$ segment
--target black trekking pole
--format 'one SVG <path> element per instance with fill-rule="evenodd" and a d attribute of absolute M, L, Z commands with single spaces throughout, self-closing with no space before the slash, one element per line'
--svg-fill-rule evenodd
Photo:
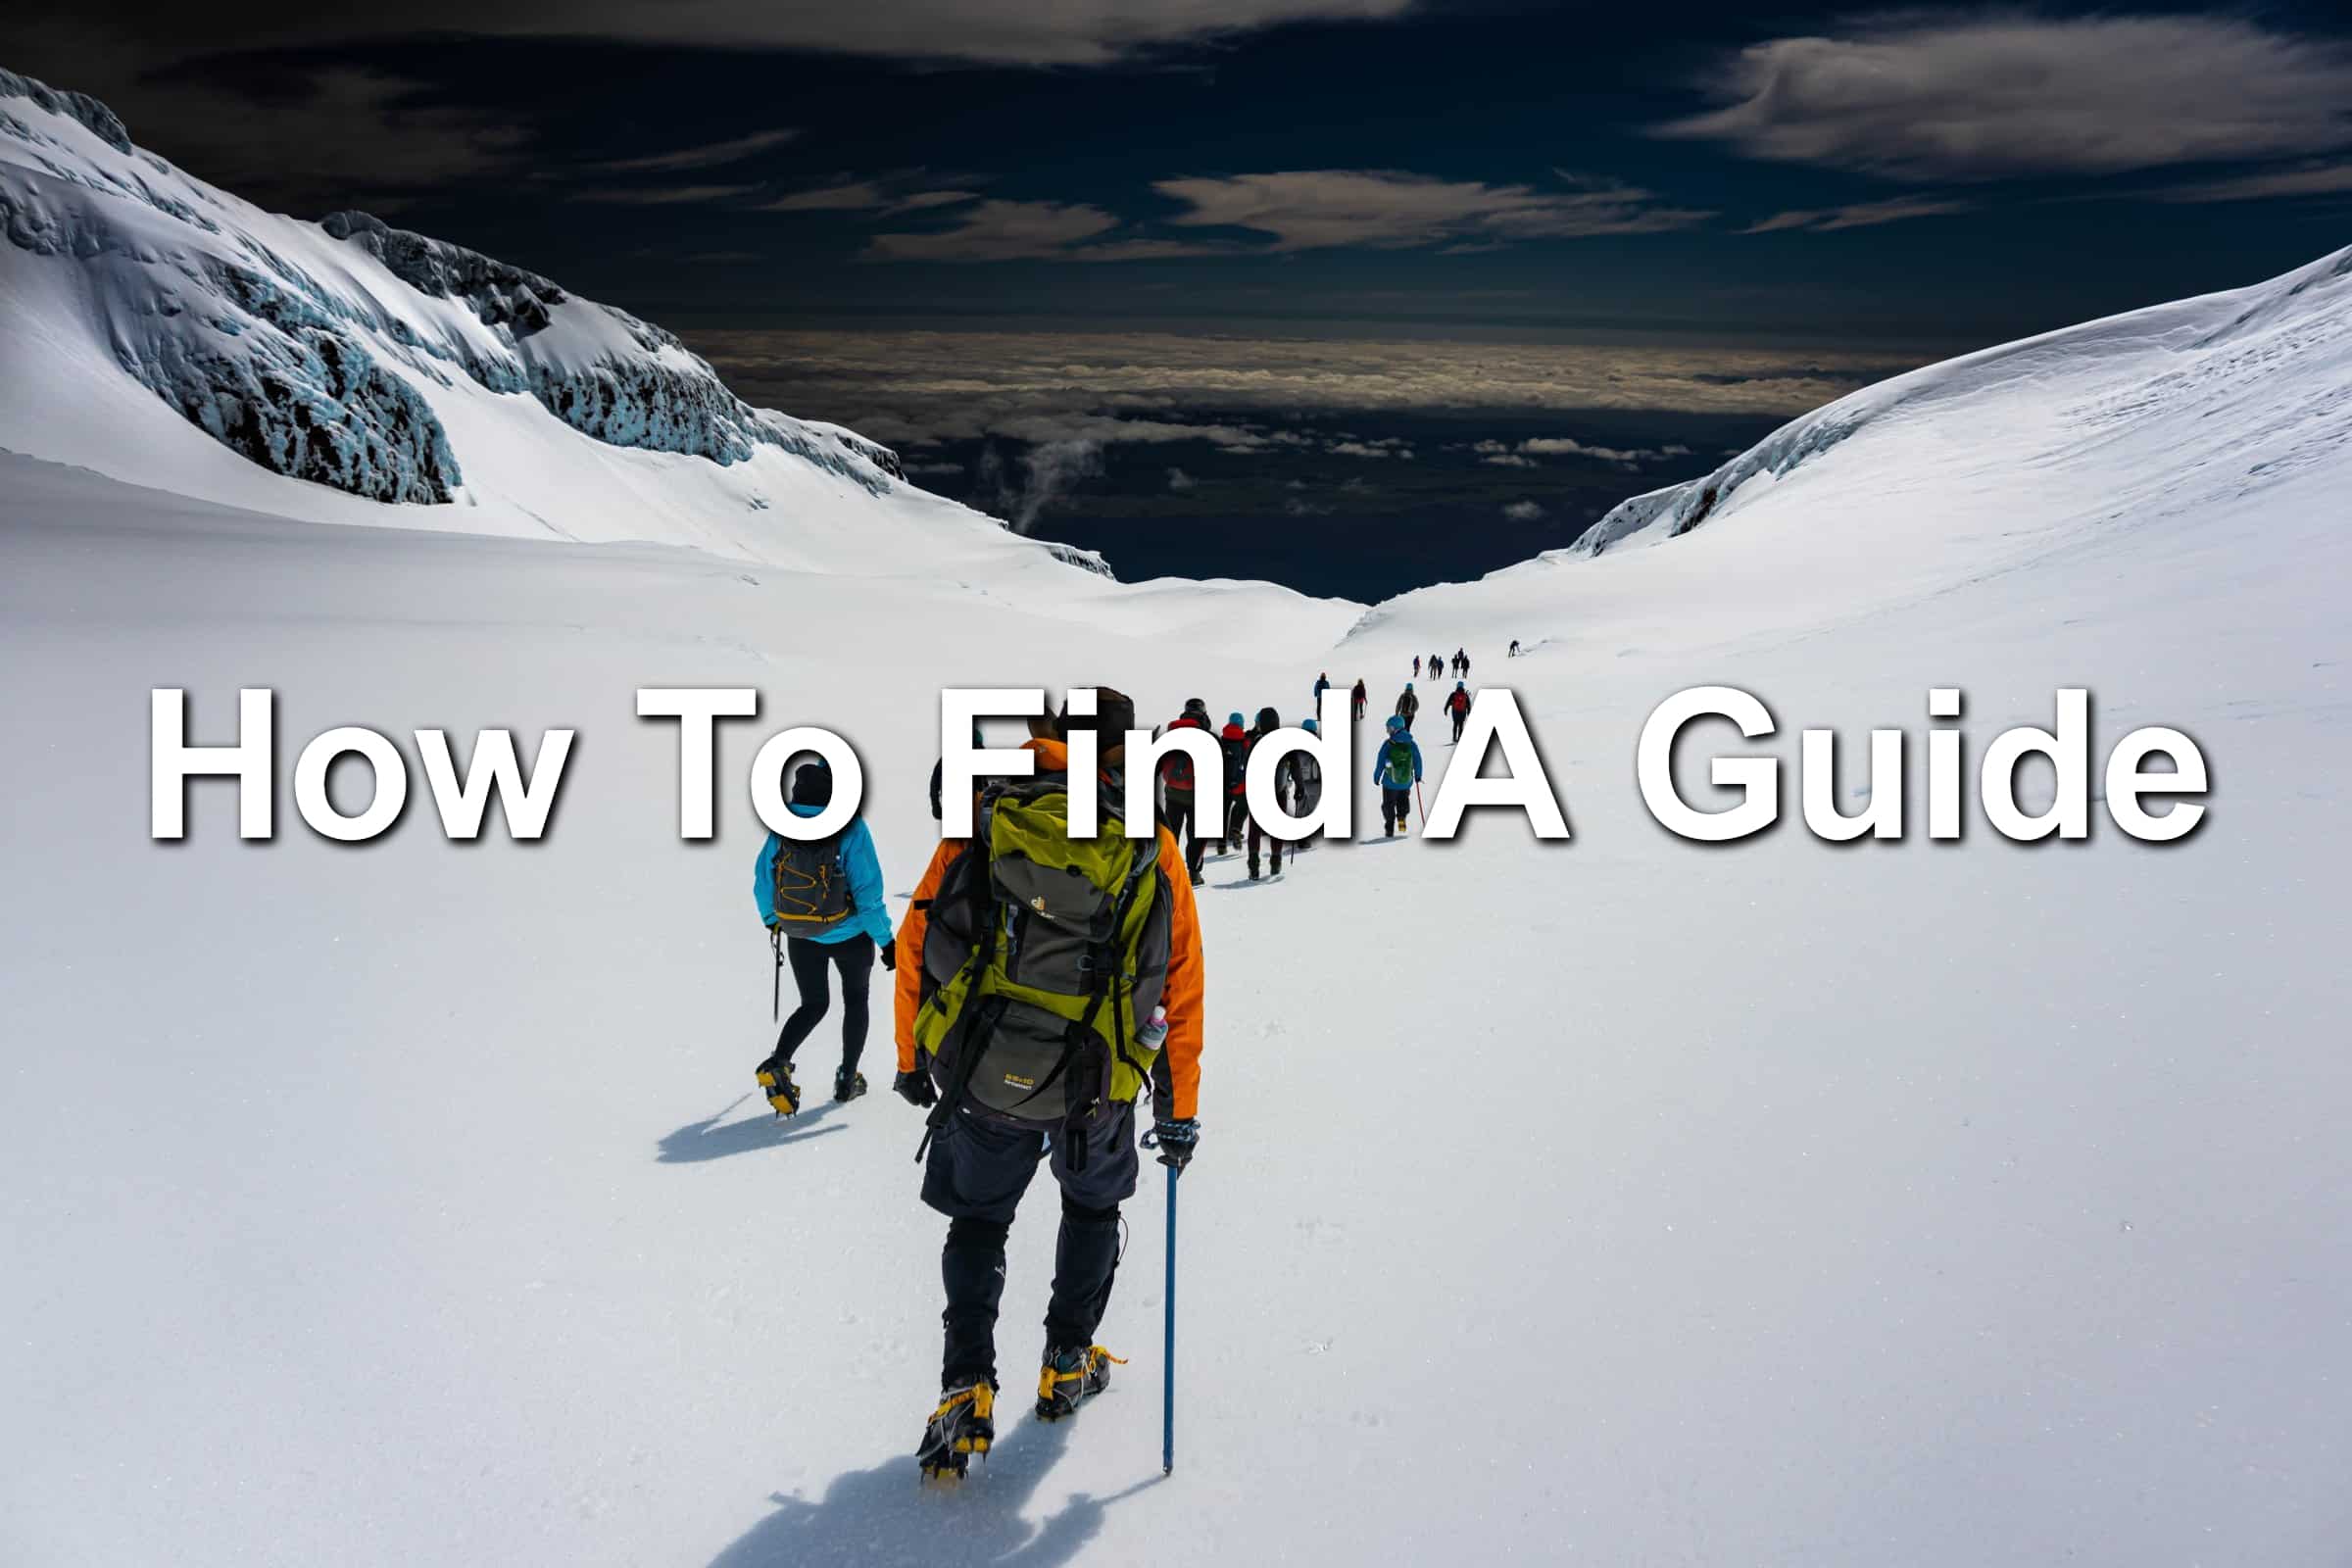
<path fill-rule="evenodd" d="M 1177 1267 L 1176 1263 L 1178 1165 L 1168 1166 L 1166 1205 L 1165 1277 L 1165 1324 L 1163 1357 L 1163 1475 L 1172 1475 L 1173 1464 L 1174 1409 L 1175 1381 L 1174 1373 Z"/>
<path fill-rule="evenodd" d="M 771 1022 L 780 1020 L 780 977 L 783 964 L 781 949 L 782 936 L 780 926 L 771 926 L 771 947 L 774 963 L 774 970 L 771 980 Z"/>

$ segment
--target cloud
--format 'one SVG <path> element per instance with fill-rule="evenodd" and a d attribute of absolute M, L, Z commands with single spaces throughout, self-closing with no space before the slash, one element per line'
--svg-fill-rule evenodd
<path fill-rule="evenodd" d="M 1262 252 L 1262 247 L 1213 242 L 1200 242 L 1148 238 L 1133 238 L 1084 246 L 1064 253 L 1058 259 L 1083 262 L 1109 263 L 1248 255 Z"/>
<path fill-rule="evenodd" d="M 1858 384 L 1917 367 L 1916 357 L 1872 350 L 1792 361 L 1785 350 L 1717 344 L 1481 343 L 1381 338 L 1244 337 L 1153 332 L 880 331 L 828 329 L 714 329 L 685 334 L 740 393 L 764 406 L 818 415 L 903 448 L 935 442 L 1093 440 L 1106 446 L 1199 442 L 1221 452 L 1324 451 L 1351 411 L 1554 411 L 1565 421 L 1591 410 L 1659 410 L 1787 417 L 1843 395 Z M 1537 459 L 1640 460 L 1679 454 L 1551 444 L 1563 435 L 1521 450 L 1498 441 L 1490 450 Z"/>
<path fill-rule="evenodd" d="M 272 70 L 265 93 L 231 72 L 163 67 L 135 46 L 105 49 L 57 85 L 91 92 L 126 118 L 133 139 L 202 178 L 261 204 L 306 213 L 360 205 L 379 212 L 396 212 L 423 192 L 520 174 L 530 160 L 535 134 L 507 117 L 441 101 L 427 82 L 373 70 L 340 66 L 306 74 Z"/>
<path fill-rule="evenodd" d="M 570 200 L 598 204 L 643 206 L 696 205 L 732 199 L 758 190 L 760 186 L 741 184 L 704 184 L 700 185 L 602 187 L 585 188 L 571 193 Z"/>
<path fill-rule="evenodd" d="M 1415 454 L 1395 439 L 1369 443 L 1358 440 L 1348 439 L 1334 442 L 1325 449 L 1332 455 L 1367 459 L 1386 459 L 1394 457 L 1410 461 Z"/>
<path fill-rule="evenodd" d="M 1914 11 L 1847 22 L 1831 36 L 1787 36 L 1749 46 L 1716 68 L 1724 107 L 1655 127 L 1660 136 L 1724 141 L 1752 158 L 1826 166 L 1913 178 L 1978 179 L 2048 173 L 2097 174 L 2172 165 L 2291 157 L 2352 143 L 2352 47 L 2272 30 L 2250 21 L 2212 16 L 1990 17 Z"/>
<path fill-rule="evenodd" d="M 2288 169 L 2176 186 L 2145 193 L 2154 199 L 2171 203 L 2200 204 L 2352 193 L 2352 163 L 2335 163 Z"/>
<path fill-rule="evenodd" d="M 1167 487 L 1170 491 L 1179 493 L 1188 492 L 1197 488 L 1199 481 L 1181 467 L 1169 467 L 1167 471 Z"/>
<path fill-rule="evenodd" d="M 139 143 L 250 199 L 303 213 L 358 204 L 392 212 L 417 192 L 526 172 L 536 132 L 506 114 L 447 101 L 446 91 L 403 75 L 342 67 L 306 75 L 290 57 L 396 40 L 519 38 L 607 40 L 677 50 L 773 50 L 1017 67 L 1105 67 L 1295 24 L 1376 24 L 1403 17 L 1417 0 L 890 0 L 836 6 L 773 0 L 407 0 L 399 6 L 246 5 L 223 7 L 154 6 L 126 0 L 13 0 L 5 14 L 11 66 L 98 96 L 126 118 Z M 715 166 L 643 163 L 640 172 Z M 682 152 L 714 154 L 725 142 Z"/>
<path fill-rule="evenodd" d="M 970 263 L 1060 258 L 1070 246 L 1117 227 L 1120 220 L 1102 209 L 1086 204 L 990 199 L 960 212 L 953 227 L 934 231 L 882 233 L 871 238 L 865 255 L 876 260 Z"/>
<path fill-rule="evenodd" d="M 1544 507 L 1532 500 L 1521 499 L 1507 504 L 1501 508 L 1502 516 L 1512 521 L 1529 522 L 1540 520 L 1548 514 Z"/>
<path fill-rule="evenodd" d="M 1243 229 L 1256 238 L 1153 236 L 1093 205 L 1036 201 L 985 201 L 951 228 L 879 234 L 865 252 L 869 259 L 978 262 L 1044 260 L 1107 263 L 1234 256 L 1265 256 L 1335 247 L 1389 249 L 1440 246 L 1447 253 L 1492 249 L 1520 240 L 1656 231 L 1690 226 L 1713 215 L 1660 205 L 1643 189 L 1560 172 L 1561 189 L 1452 180 L 1392 171 L 1319 171 L 1159 180 L 1152 189 L 1187 208 L 1165 221 L 1178 227 Z M 866 182 L 847 182 L 768 203 L 769 210 L 851 209 L 875 205 L 883 194 Z"/>
<path fill-rule="evenodd" d="M 434 35 L 610 39 L 678 49 L 770 49 L 1015 66 L 1103 66 L 1173 47 L 1210 43 L 1265 28 L 1300 23 L 1373 23 L 1399 18 L 1414 0 L 866 0 L 855 5 L 818 5 L 800 0 L 679 0 L 650 6 L 634 0 L 408 0 L 398 7 L 251 6 L 224 8 L 151 8 L 108 0 L 21 0 L 24 25 L 70 26 L 129 36 L 182 53 L 281 50 L 384 38 Z"/>
<path fill-rule="evenodd" d="M 1643 462 L 1690 455 L 1690 448 L 1678 444 L 1654 449 L 1642 448 L 1620 449 L 1585 443 L 1573 438 L 1531 438 L 1518 443 L 1517 452 L 1521 455 L 1577 457 L 1630 466 Z"/>
<path fill-rule="evenodd" d="M 655 154 L 593 163 L 582 166 L 591 172 L 608 173 L 671 172 L 718 167 L 739 162 L 796 139 L 802 132 L 792 128 L 779 128 L 752 133 L 727 140 Z"/>
<path fill-rule="evenodd" d="M 1492 466 L 1526 468 L 1533 468 L 1542 466 L 1532 459 L 1508 453 L 1496 453 L 1484 456 L 1479 461 L 1483 464 Z"/>
<path fill-rule="evenodd" d="M 1691 226 L 1712 214 L 1660 205 L 1649 191 L 1609 181 L 1563 175 L 1566 188 L 1544 190 L 1529 185 L 1448 180 L 1396 170 L 1324 170 L 1165 179 L 1153 183 L 1155 191 L 1189 209 L 1168 221 L 1186 227 L 1238 228 L 1271 236 L 1273 244 L 1253 247 L 1260 252 L 1283 253 L 1336 247 L 1399 249 L 1449 244 L 1449 249 L 1488 248 L 1516 240 L 1652 232 Z"/>
<path fill-rule="evenodd" d="M 786 193 L 756 205 L 754 211 L 784 213 L 808 212 L 869 212 L 896 214 L 927 210 L 978 200 L 977 191 L 944 188 L 914 188 L 916 182 L 935 178 L 918 170 L 900 174 L 855 178 L 843 176 L 825 184 Z"/>
<path fill-rule="evenodd" d="M 1976 204 L 1965 199 L 1919 196 L 1902 196 L 1828 209 L 1784 211 L 1759 220 L 1740 231 L 1747 235 L 1791 230 L 1826 232 L 1880 225 L 1917 218 L 1949 215 L 1973 211 Z"/>

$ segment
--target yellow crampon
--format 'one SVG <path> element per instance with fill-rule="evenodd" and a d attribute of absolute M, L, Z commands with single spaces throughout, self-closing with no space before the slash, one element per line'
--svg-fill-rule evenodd
<path fill-rule="evenodd" d="M 798 1088 L 791 1078 L 789 1067 L 770 1068 L 763 1065 L 756 1074 L 757 1081 L 771 1107 L 779 1117 L 788 1117 L 796 1113 L 800 1106 L 800 1096 Z"/>
<path fill-rule="evenodd" d="M 1078 1398 L 1071 1401 L 1070 1409 L 1086 1396 L 1085 1382 L 1106 1364 L 1127 1365 L 1125 1358 L 1118 1357 L 1099 1344 L 1089 1348 L 1076 1370 L 1059 1373 L 1050 1360 L 1042 1366 L 1038 1394 L 1040 1414 L 1055 1405 L 1058 1390 L 1062 1384 L 1079 1383 L 1081 1392 Z"/>
<path fill-rule="evenodd" d="M 966 1475 L 971 1454 L 987 1455 L 993 1441 L 993 1387 L 985 1381 L 947 1395 L 936 1408 L 926 1430 L 925 1446 L 920 1455 L 920 1467 L 926 1482 L 959 1481 Z M 935 1432 L 943 1439 L 937 1447 L 930 1446 Z M 969 1406 L 958 1420 L 958 1406 Z M 946 1434 L 952 1430 L 961 1434 L 949 1439 Z"/>
<path fill-rule="evenodd" d="M 993 1423 L 993 1390 L 987 1383 L 981 1383 L 950 1396 L 935 1410 L 932 1420 L 936 1422 L 948 1416 L 956 1404 L 970 1402 L 973 1418 Z M 952 1451 L 959 1453 L 987 1453 L 992 1438 L 983 1435 L 959 1438 L 955 1441 Z"/>

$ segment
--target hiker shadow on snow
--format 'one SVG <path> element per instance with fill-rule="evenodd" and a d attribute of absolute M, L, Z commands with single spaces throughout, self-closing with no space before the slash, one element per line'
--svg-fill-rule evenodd
<path fill-rule="evenodd" d="M 711 1568 L 798 1568 L 803 1565 L 858 1564 L 883 1568 L 941 1568 L 953 1564 L 978 1564 L 996 1568 L 1048 1568 L 1072 1561 L 1099 1533 L 1108 1507 L 1164 1479 L 1155 1473 L 1106 1499 L 1075 1494 L 1060 1510 L 1043 1521 L 1030 1522 L 1021 1511 L 1068 1446 L 1075 1422 L 1043 1423 L 1027 1418 L 1012 1426 L 961 1484 L 934 1488 L 920 1482 L 911 1449 L 873 1467 L 837 1476 L 819 1501 L 774 1494 L 775 1509 L 712 1560 Z"/>
<path fill-rule="evenodd" d="M 843 1124 L 817 1125 L 845 1106 L 829 1100 L 811 1105 L 804 1102 L 804 1109 L 793 1117 L 756 1116 L 729 1123 L 723 1120 L 752 1096 L 745 1094 L 710 1118 L 690 1122 L 659 1140 L 657 1160 L 665 1163 L 693 1163 L 786 1147 L 848 1129 Z"/>

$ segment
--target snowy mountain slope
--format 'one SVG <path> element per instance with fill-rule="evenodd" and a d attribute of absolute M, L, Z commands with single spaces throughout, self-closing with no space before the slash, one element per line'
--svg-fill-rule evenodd
<path fill-rule="evenodd" d="M 0 660 L 45 676 L 10 687 L 10 730 L 30 744 L 0 836 L 12 885 L 43 890 L 0 912 L 12 1031 L 0 1118 L 0 1554 L 21 1561 L 1053 1564 L 1188 1552 L 1235 1561 L 2145 1562 L 2331 1565 L 2352 1532 L 2339 1390 L 2352 1373 L 2345 971 L 2332 951 L 2352 757 L 2339 630 L 2347 552 L 2335 473 L 2309 467 L 2227 507 L 2112 529 L 1879 613 L 1881 587 L 1771 631 L 1705 571 L 1652 579 L 1689 597 L 1655 609 L 1607 593 L 1574 601 L 1579 638 L 1506 665 L 1519 579 L 1406 602 L 1393 629 L 1509 676 L 1539 728 L 1579 838 L 1540 850 L 1509 822 L 1477 822 L 1459 844 L 1325 847 L 1268 887 L 1211 862 L 1203 1156 L 1185 1184 L 1178 1472 L 1158 1480 L 1159 1183 L 1149 1167 L 1104 1341 L 1132 1360 L 1105 1400 L 1060 1429 L 1011 1415 L 1001 1449 L 959 1498 L 919 1495 L 907 1451 L 934 1392 L 940 1221 L 915 1200 L 917 1117 L 884 1094 L 777 1127 L 744 1091 L 768 1039 L 766 953 L 743 885 L 757 837 L 740 781 L 756 737 L 791 721 L 836 722 L 859 745 L 889 886 L 908 890 L 932 840 L 923 790 L 941 683 L 1105 678 L 1152 713 L 1300 701 L 1318 665 L 1390 694 L 1402 666 L 1173 637 L 1148 616 L 1118 634 L 927 581 L 778 572 L 684 551 L 313 527 L 0 458 Z M 2185 844 L 2017 848 L 1992 839 L 1831 851 L 1793 827 L 1731 850 L 1668 840 L 1634 800 L 1630 749 L 1648 707 L 1683 683 L 1728 677 L 1764 694 L 1788 725 L 1918 724 L 1928 684 L 1968 687 L 1970 751 L 2075 680 L 2098 692 L 2100 727 L 2180 723 L 2213 759 L 2213 818 Z M 273 683 L 286 747 L 336 722 L 409 727 L 581 727 L 554 835 L 538 849 L 445 844 L 421 789 L 390 838 L 359 852 L 316 840 L 281 807 L 277 843 L 238 844 L 226 788 L 196 786 L 187 845 L 146 842 L 146 689 L 186 684 L 196 738 L 225 740 L 234 686 Z M 670 732 L 628 716 L 637 684 L 761 685 L 763 713 L 722 741 L 719 843 L 679 846 Z M 1001 1344 L 1007 1391 L 1024 1386 L 1051 1265 L 1053 1200 L 1039 1188 L 1016 1227 Z M 1815 561 L 1783 547 L 1740 564 L 1744 597 L 1816 605 Z M 1539 578 L 1607 577 L 1741 537 L 1730 527 Z M 805 1051 L 820 1079 L 836 1045 L 828 1022 Z"/>
<path fill-rule="evenodd" d="M 2180 494 L 2169 483 L 2184 473 L 2230 482 L 2229 468 L 2202 474 L 2215 461 L 2242 456 L 2255 478 L 2333 454 L 2352 430 L 2338 380 L 2309 362 L 2327 358 L 2341 367 L 2352 326 L 2352 246 L 2284 276 L 2244 289 L 2159 306 L 1971 354 L 1873 385 L 1794 420 L 1707 476 L 1631 499 L 1603 517 L 1567 553 L 1591 557 L 1629 543 L 1652 544 L 1739 513 L 1779 482 L 1872 427 L 1973 420 L 1979 437 L 2027 466 L 2053 459 L 2049 438 L 2093 440 L 2115 431 L 2135 445 L 2115 463 L 2113 501 L 2128 505 L 2140 497 L 2148 474 L 2163 474 L 2167 505 L 2187 509 L 2215 499 L 2203 485 Z M 1991 410 L 1953 413 L 1948 404 L 1991 404 Z M 2290 371 L 2284 389 L 2267 384 L 2280 368 Z M 2154 462 L 2158 450 L 2174 452 L 2170 462 Z"/>
<path fill-rule="evenodd" d="M 892 453 L 851 431 L 748 407 L 669 333 L 517 268 L 348 212 L 312 224 L 264 212 L 141 151 L 103 104 L 0 72 L 0 447 L 182 493 L 292 516 L 544 537 L 681 543 L 793 566 L 858 571 L 945 569 L 1020 576 L 1053 558 L 1101 571 L 1097 558 L 1012 536 L 992 521 L 906 484 Z"/>
<path fill-rule="evenodd" d="M 1411 593 L 1366 613 L 1348 645 L 1392 650 L 1421 647 L 1419 627 L 1475 614 L 1510 626 L 1523 643 L 1607 657 L 1657 638 L 1733 638 L 1887 609 L 2088 543 L 2103 531 L 2147 528 L 2255 501 L 2290 479 L 2317 472 L 2352 488 L 2352 248 L 2265 283 L 2128 314 L 1932 366 L 1860 391 L 1794 421 L 1704 478 L 1627 500 L 1577 544 L 1484 578 Z"/>

